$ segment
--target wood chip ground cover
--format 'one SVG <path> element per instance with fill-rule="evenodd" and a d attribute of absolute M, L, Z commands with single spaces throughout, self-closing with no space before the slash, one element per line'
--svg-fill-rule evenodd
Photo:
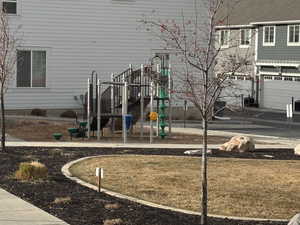
<path fill-rule="evenodd" d="M 68 162 L 82 157 L 98 155 L 125 154 L 131 153 L 132 154 L 155 155 L 183 155 L 184 150 L 146 149 L 127 150 L 109 149 L 79 148 L 66 148 L 62 149 L 46 148 L 21 148 L 8 148 L 8 153 L 0 152 L 0 187 L 20 197 L 54 215 L 72 225 L 99 225 L 104 224 L 104 221 L 109 221 L 121 219 L 121 224 L 126 225 L 195 225 L 200 223 L 200 217 L 149 207 L 112 197 L 105 194 L 96 192 L 73 182 L 64 177 L 61 172 L 61 167 Z M 49 170 L 49 177 L 47 181 L 43 182 L 20 182 L 13 177 L 14 172 L 18 169 L 19 162 L 29 161 L 37 160 L 46 165 Z M 286 223 L 278 222 L 269 222 L 239 221 L 227 219 L 223 219 L 209 218 L 209 225 L 286 225 Z M 275 159 L 296 160 L 300 159 L 286 152 L 279 152 L 275 155 Z M 248 158 L 263 158 L 262 154 L 247 154 L 242 156 Z M 71 201 L 60 201 L 60 203 L 55 203 L 56 198 L 65 198 L 68 197 Z M 221 157 L 242 157 L 237 155 L 224 155 Z M 118 205 L 118 207 L 109 207 L 106 205 Z"/>

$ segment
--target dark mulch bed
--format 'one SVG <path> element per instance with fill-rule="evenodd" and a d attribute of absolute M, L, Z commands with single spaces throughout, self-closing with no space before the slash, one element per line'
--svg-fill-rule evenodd
<path fill-rule="evenodd" d="M 127 151 L 119 149 L 70 148 L 59 149 L 51 148 L 8 148 L 8 153 L 0 153 L 0 187 L 20 197 L 54 215 L 72 225 L 102 225 L 104 220 L 121 218 L 124 225 L 195 225 L 200 223 L 200 217 L 158 209 L 115 198 L 89 189 L 73 182 L 64 177 L 61 173 L 61 167 L 68 162 L 85 156 L 115 154 L 138 154 L 183 155 L 183 150 L 164 150 L 150 149 L 144 150 L 138 149 Z M 45 164 L 49 170 L 50 178 L 45 182 L 30 183 L 26 182 L 19 182 L 13 178 L 13 174 L 17 169 L 20 162 L 28 161 L 37 160 Z M 264 158 L 263 154 L 274 155 L 276 159 L 282 159 L 289 160 L 293 159 L 300 160 L 300 158 L 295 156 L 289 151 L 281 151 L 266 152 L 243 154 L 244 155 L 223 153 L 217 156 L 226 157 Z M 258 225 L 282 225 L 286 223 L 274 222 L 250 222 L 209 218 L 209 225 L 250 225 L 254 224 Z M 71 197 L 71 201 L 64 204 L 56 204 L 52 202 L 58 197 Z M 122 206 L 118 209 L 105 209 L 105 205 L 109 203 L 117 203 Z"/>

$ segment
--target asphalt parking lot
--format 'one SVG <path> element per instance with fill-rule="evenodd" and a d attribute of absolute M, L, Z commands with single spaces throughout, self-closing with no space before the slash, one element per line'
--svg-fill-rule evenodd
<path fill-rule="evenodd" d="M 243 112 L 226 112 L 221 119 L 214 120 L 209 122 L 209 129 L 214 130 L 234 132 L 249 134 L 272 136 L 297 139 L 300 138 L 300 114 L 294 114 L 293 120 L 287 120 L 285 112 L 275 111 L 268 111 L 257 109 L 250 109 Z M 201 128 L 201 121 L 186 121 L 186 127 L 195 128 Z M 175 121 L 173 126 L 178 127 L 184 127 L 184 121 Z"/>

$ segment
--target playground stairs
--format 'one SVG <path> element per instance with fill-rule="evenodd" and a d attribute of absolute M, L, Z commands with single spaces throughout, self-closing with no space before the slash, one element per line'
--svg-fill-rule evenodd
<path fill-rule="evenodd" d="M 133 70 L 130 68 L 119 74 L 113 77 L 112 82 L 118 83 L 127 82 L 128 84 L 128 114 L 132 114 L 133 118 L 132 124 L 134 124 L 140 119 L 141 115 L 141 90 L 144 94 L 144 104 L 143 108 L 146 108 L 150 101 L 150 83 L 154 74 L 149 67 L 145 67 L 143 73 L 143 77 L 141 69 Z M 122 85 L 109 85 L 103 92 L 101 96 L 101 129 L 107 125 L 110 121 L 114 120 L 115 129 L 121 129 L 122 125 Z M 96 117 L 96 110 L 94 110 L 94 117 Z M 97 109 L 97 105 L 95 105 L 94 109 Z"/>

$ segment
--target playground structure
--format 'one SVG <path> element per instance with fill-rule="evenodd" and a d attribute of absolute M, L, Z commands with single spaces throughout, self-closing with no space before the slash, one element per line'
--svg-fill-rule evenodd
<path fill-rule="evenodd" d="M 145 109 L 150 102 L 150 111 L 154 113 L 154 101 L 157 101 L 156 109 L 158 116 L 156 123 L 156 135 L 165 138 L 166 134 L 165 128 L 169 126 L 169 135 L 171 134 L 172 120 L 172 87 L 171 70 L 170 66 L 166 67 L 158 64 L 155 68 L 148 66 L 141 65 L 139 69 L 133 70 L 131 65 L 123 72 L 117 75 L 111 74 L 111 81 L 103 81 L 99 79 L 97 73 L 93 71 L 87 83 L 86 109 L 87 133 L 87 138 L 90 138 L 90 132 L 96 132 L 97 140 L 101 139 L 103 128 L 110 122 L 111 131 L 114 132 L 121 122 L 123 142 L 126 143 L 128 132 L 133 125 L 140 119 L 140 137 L 144 137 L 144 127 L 145 129 L 144 113 Z M 154 121 L 150 119 L 150 143 L 152 143 L 153 137 Z M 166 108 L 169 108 L 168 115 L 166 113 Z M 170 123 L 166 123 L 167 117 Z"/>

